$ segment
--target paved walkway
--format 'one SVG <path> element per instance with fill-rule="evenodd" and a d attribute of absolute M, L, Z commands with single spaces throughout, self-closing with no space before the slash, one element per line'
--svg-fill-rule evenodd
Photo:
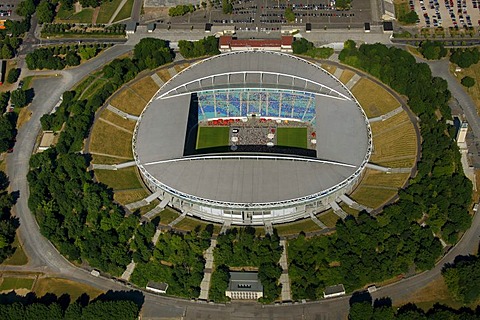
<path fill-rule="evenodd" d="M 286 240 L 280 240 L 280 245 L 283 246 L 283 250 L 279 263 L 283 270 L 283 271 L 280 277 L 279 281 L 282 285 L 282 289 L 281 294 L 282 301 L 291 301 L 291 291 L 289 278 L 288 271 L 287 247 L 287 243 Z"/>
<path fill-rule="evenodd" d="M 346 212 L 344 212 L 342 208 L 334 201 L 330 203 L 329 203 L 333 210 L 335 214 L 341 218 L 342 220 L 346 218 L 348 216 Z"/>
<path fill-rule="evenodd" d="M 160 204 L 151 209 L 150 211 L 143 215 L 143 218 L 150 220 L 158 214 L 165 208 L 160 206 L 162 205 Z"/>
<path fill-rule="evenodd" d="M 356 210 L 360 211 L 364 210 L 370 213 L 373 209 L 360 204 L 356 202 L 343 193 L 339 198 L 342 201 L 350 207 Z"/>
<path fill-rule="evenodd" d="M 327 229 L 328 227 L 322 222 L 312 213 L 310 213 L 310 217 L 312 221 L 318 225 L 321 229 Z"/>
<path fill-rule="evenodd" d="M 208 296 L 210 285 L 210 283 L 212 272 L 214 260 L 213 252 L 217 242 L 216 239 L 212 239 L 211 242 L 210 246 L 204 253 L 205 265 L 204 272 L 204 276 L 200 285 L 201 291 L 199 297 L 199 299 L 204 300 L 208 300 Z"/>
<path fill-rule="evenodd" d="M 381 116 L 368 119 L 370 123 L 382 121 L 384 121 L 404 111 L 403 107 L 401 106 L 399 106 L 399 107 Z"/>
<path fill-rule="evenodd" d="M 92 151 L 90 149 L 89 153 L 93 155 L 96 155 L 108 157 L 122 159 L 129 160 L 133 159 L 131 157 L 127 157 L 115 155 L 103 153 Z"/>
<path fill-rule="evenodd" d="M 155 233 L 152 239 L 152 243 L 153 243 L 155 247 L 157 243 L 160 235 L 162 232 L 162 230 L 158 228 L 157 228 Z"/>
<path fill-rule="evenodd" d="M 135 161 L 130 161 L 128 162 L 123 163 L 119 164 L 117 164 L 114 166 L 118 169 L 126 168 L 129 167 L 137 165 Z"/>
<path fill-rule="evenodd" d="M 140 118 L 139 117 L 129 114 L 109 104 L 107 107 L 107 109 L 111 111 L 124 118 L 125 119 L 136 121 Z"/>
<path fill-rule="evenodd" d="M 131 211 L 147 205 L 160 196 L 161 192 L 161 190 L 159 190 L 145 198 L 135 202 L 127 204 L 126 207 L 128 209 Z"/>
<path fill-rule="evenodd" d="M 132 262 L 128 265 L 127 265 L 126 269 L 123 273 L 121 277 L 121 279 L 127 280 L 127 282 L 130 278 L 135 268 L 136 264 L 132 259 Z"/>
<path fill-rule="evenodd" d="M 340 68 L 337 67 L 334 73 L 334 76 L 338 79 L 339 79 L 343 72 L 343 70 L 344 69 Z"/>
<path fill-rule="evenodd" d="M 350 91 L 356 83 L 361 79 L 361 76 L 357 74 L 356 74 L 346 83 L 345 87 L 346 86 Z"/>
<path fill-rule="evenodd" d="M 100 118 L 97 119 L 99 120 L 120 130 L 129 134 L 133 134 L 133 132 L 132 131 L 118 125 L 114 123 L 104 119 L 100 117 Z"/>
<path fill-rule="evenodd" d="M 155 73 L 151 75 L 152 80 L 160 87 L 162 87 L 164 83 L 158 75 L 159 74 Z"/>
<path fill-rule="evenodd" d="M 115 165 L 99 164 L 94 164 L 92 163 L 91 165 L 93 170 L 99 169 L 102 170 L 117 170 L 116 166 Z"/>
<path fill-rule="evenodd" d="M 220 230 L 219 234 L 223 234 L 229 229 L 231 224 L 230 223 L 229 221 L 225 221 L 222 226 L 221 230 Z"/>

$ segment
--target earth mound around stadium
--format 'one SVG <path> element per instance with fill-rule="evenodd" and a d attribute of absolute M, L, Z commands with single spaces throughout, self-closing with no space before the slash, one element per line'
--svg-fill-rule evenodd
<path fill-rule="evenodd" d="M 370 157 L 372 145 L 370 126 L 364 112 L 350 92 L 334 77 L 316 65 L 290 55 L 263 51 L 227 53 L 204 60 L 184 70 L 164 84 L 141 114 L 136 126 L 133 142 L 134 157 L 145 183 L 163 202 L 183 212 L 206 220 L 243 225 L 287 222 L 304 217 L 324 209 L 341 194 L 351 192 L 359 180 Z M 225 128 L 223 133 L 218 133 L 199 139 L 199 128 L 215 128 Z"/>

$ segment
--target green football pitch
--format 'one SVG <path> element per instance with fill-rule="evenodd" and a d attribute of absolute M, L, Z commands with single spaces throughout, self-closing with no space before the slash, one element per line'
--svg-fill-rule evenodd
<path fill-rule="evenodd" d="M 307 149 L 307 128 L 298 128 L 277 128 L 277 146 L 292 147 Z"/>
<path fill-rule="evenodd" d="M 229 127 L 199 127 L 197 137 L 196 149 L 212 148 L 216 147 L 229 146 Z"/>

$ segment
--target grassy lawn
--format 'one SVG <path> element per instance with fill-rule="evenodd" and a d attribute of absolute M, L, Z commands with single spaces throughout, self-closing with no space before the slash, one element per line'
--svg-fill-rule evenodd
<path fill-rule="evenodd" d="M 7 265 L 24 265 L 28 263 L 28 258 L 23 250 L 23 249 L 18 240 L 18 235 L 12 245 L 16 248 L 14 254 L 9 258 L 5 260 L 2 264 Z"/>
<path fill-rule="evenodd" d="M 336 222 L 340 219 L 331 209 L 316 216 L 322 222 L 328 227 L 330 228 L 334 228 L 336 226 Z"/>
<path fill-rule="evenodd" d="M 167 225 L 176 219 L 179 215 L 176 211 L 166 208 L 157 215 L 160 217 L 160 224 L 165 225 Z"/>
<path fill-rule="evenodd" d="M 283 236 L 284 235 L 294 235 L 298 234 L 302 231 L 307 232 L 319 231 L 320 227 L 314 222 L 309 218 L 307 218 L 291 223 L 276 225 L 274 225 L 274 227 L 277 231 L 279 235 Z"/>
<path fill-rule="evenodd" d="M 210 148 L 215 147 L 228 146 L 229 142 L 229 127 L 199 127 L 198 130 L 197 140 L 196 147 L 198 149 Z"/>
<path fill-rule="evenodd" d="M 144 189 L 143 188 L 139 188 L 139 189 L 120 191 L 116 191 L 114 194 L 114 200 L 123 205 L 124 205 L 138 201 L 147 197 L 148 197 L 149 193 Z"/>
<path fill-rule="evenodd" d="M 130 120 L 122 118 L 121 116 L 107 109 L 104 109 L 101 114 L 100 116 L 101 118 L 117 125 L 121 127 L 131 131 L 133 133 L 135 126 L 135 121 Z"/>
<path fill-rule="evenodd" d="M 32 286 L 34 282 L 34 278 L 25 278 L 9 277 L 5 277 L 7 278 L 3 278 L 3 280 L 1 284 L 0 285 L 0 291 L 8 290 L 23 289 L 31 290 Z"/>
<path fill-rule="evenodd" d="M 127 1 L 125 4 L 114 19 L 113 22 L 115 22 L 130 18 L 132 9 L 133 8 L 134 0 L 127 0 Z"/>
<path fill-rule="evenodd" d="M 84 293 L 86 293 L 92 300 L 104 292 L 102 291 L 90 286 L 69 280 L 58 278 L 39 278 L 35 286 L 34 291 L 38 297 L 41 297 L 48 293 L 52 293 L 59 297 L 64 294 L 68 294 L 71 298 L 71 301 L 74 301 Z"/>
<path fill-rule="evenodd" d="M 393 197 L 397 194 L 398 190 L 386 189 L 382 188 L 368 187 L 360 185 L 349 197 L 358 203 L 374 209 L 379 207 L 383 205 Z"/>
<path fill-rule="evenodd" d="M 395 14 L 396 17 L 398 18 L 408 13 L 409 13 L 410 9 L 407 0 L 394 0 Z M 405 23 L 400 22 L 400 24 L 406 25 L 405 24 Z"/>
<path fill-rule="evenodd" d="M 86 8 L 81 11 L 77 13 L 74 12 L 74 10 L 69 11 L 65 10 L 60 9 L 58 14 L 56 18 L 55 17 L 55 22 L 76 23 L 92 23 L 93 14 L 94 10 L 91 8 Z"/>
<path fill-rule="evenodd" d="M 132 149 L 132 135 L 102 121 L 96 121 L 93 127 L 91 136 L 90 151 L 99 153 L 108 154 L 114 156 L 133 158 Z"/>
<path fill-rule="evenodd" d="M 190 231 L 195 230 L 199 226 L 200 230 L 204 230 L 205 228 L 209 223 L 204 222 L 194 218 L 189 217 L 185 217 L 185 218 L 175 225 L 174 228 L 177 229 L 188 231 Z M 214 225 L 214 229 L 213 233 L 217 234 L 219 233 L 221 229 L 221 225 L 217 224 L 212 224 Z"/>
<path fill-rule="evenodd" d="M 134 189 L 143 188 L 136 173 L 136 167 L 129 167 L 124 169 L 116 170 L 95 170 L 95 175 L 98 181 L 102 182 L 110 187 L 115 190 L 122 189 Z"/>
<path fill-rule="evenodd" d="M 97 23 L 107 23 L 111 20 L 110 19 L 115 12 L 122 1 L 123 0 L 112 0 L 108 1 L 104 1 L 100 6 L 100 11 L 98 12 Z"/>
<path fill-rule="evenodd" d="M 279 146 L 294 147 L 307 149 L 307 128 L 298 128 L 277 128 L 277 145 Z"/>
<path fill-rule="evenodd" d="M 350 70 L 344 70 L 341 75 L 339 79 L 343 84 L 349 83 L 347 82 L 356 74 L 352 71 Z"/>
<path fill-rule="evenodd" d="M 147 101 L 149 101 L 158 90 L 159 88 L 158 86 L 151 77 L 146 77 L 136 82 L 132 85 L 129 87 L 132 89 L 139 95 L 145 99 Z"/>
<path fill-rule="evenodd" d="M 92 160 L 91 162 L 95 164 L 118 164 L 126 162 L 128 162 L 128 160 L 112 157 L 97 155 L 92 155 Z"/>
<path fill-rule="evenodd" d="M 463 307 L 463 303 L 455 301 L 449 291 L 444 281 L 443 277 L 439 276 L 434 280 L 424 287 L 418 290 L 411 293 L 408 298 L 400 301 L 395 301 L 395 307 L 400 306 L 406 304 L 410 302 L 415 303 L 419 307 L 425 310 L 429 309 L 437 302 L 448 306 L 457 309 Z M 465 306 L 474 309 L 480 303 L 480 300 L 475 303 Z"/>
<path fill-rule="evenodd" d="M 140 97 L 136 92 L 126 86 L 122 91 L 113 98 L 110 102 L 111 105 L 123 111 L 132 115 L 138 116 L 143 110 L 148 102 L 148 100 Z"/>
<path fill-rule="evenodd" d="M 354 86 L 351 91 L 360 104 L 364 110 L 368 118 L 380 116 L 389 112 L 395 109 L 401 105 L 393 96 L 380 86 L 369 80 L 363 78 L 358 81 Z"/>

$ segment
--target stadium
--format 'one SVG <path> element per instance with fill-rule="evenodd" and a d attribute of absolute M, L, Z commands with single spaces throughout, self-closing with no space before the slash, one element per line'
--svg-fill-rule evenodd
<path fill-rule="evenodd" d="M 239 225 L 261 225 L 293 221 L 327 209 L 342 195 L 351 193 L 359 182 L 370 157 L 372 149 L 372 136 L 368 120 L 362 108 L 347 88 L 337 79 L 319 66 L 297 57 L 279 52 L 257 51 L 243 51 L 223 54 L 200 61 L 177 74 L 162 86 L 146 106 L 136 124 L 133 139 L 133 154 L 142 179 L 154 195 L 170 206 L 185 214 L 209 221 Z"/>

